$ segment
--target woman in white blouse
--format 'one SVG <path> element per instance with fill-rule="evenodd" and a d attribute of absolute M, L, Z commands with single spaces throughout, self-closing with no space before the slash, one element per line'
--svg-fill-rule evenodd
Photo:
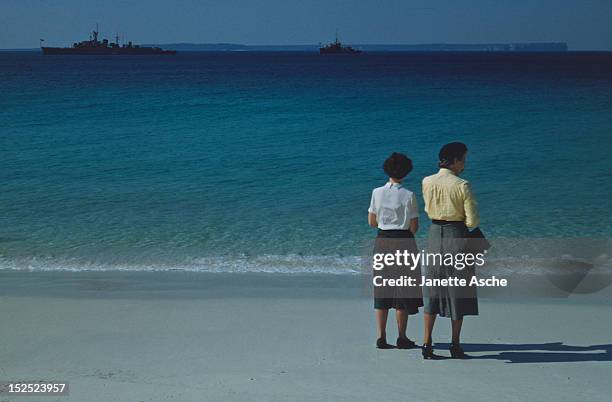
<path fill-rule="evenodd" d="M 368 220 L 370 226 L 378 229 L 374 250 L 374 254 L 395 254 L 397 250 L 417 254 L 417 248 L 414 236 L 418 229 L 418 206 L 415 194 L 403 186 L 404 179 L 412 169 L 412 162 L 406 155 L 399 153 L 393 153 L 384 163 L 383 168 L 390 180 L 384 185 L 373 190 L 369 209 Z M 389 308 L 396 308 L 396 318 L 398 329 L 397 349 L 407 349 L 415 347 L 415 343 L 406 336 L 408 315 L 417 314 L 419 307 L 423 306 L 421 290 L 419 286 L 405 287 L 375 286 L 374 291 L 374 306 L 376 313 L 377 328 L 378 332 L 377 347 L 383 349 L 393 348 L 386 342 L 386 325 Z M 398 278 L 405 275 L 416 278 L 418 284 L 420 280 L 420 267 L 414 267 L 410 269 L 387 265 L 373 275 L 381 275 L 388 279 Z"/>

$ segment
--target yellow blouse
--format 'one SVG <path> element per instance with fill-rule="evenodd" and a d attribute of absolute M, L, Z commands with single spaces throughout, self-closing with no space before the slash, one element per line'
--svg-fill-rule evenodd
<path fill-rule="evenodd" d="M 424 178 L 422 184 L 423 195 L 425 204 L 425 210 L 430 219 L 436 220 L 457 221 L 464 221 L 467 227 L 475 229 L 479 224 L 478 206 L 470 185 L 468 181 L 457 176 L 450 170 L 442 167 L 438 173 Z"/>

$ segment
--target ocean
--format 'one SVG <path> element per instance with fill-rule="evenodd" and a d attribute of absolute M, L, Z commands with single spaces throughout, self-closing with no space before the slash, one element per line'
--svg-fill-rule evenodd
<path fill-rule="evenodd" d="M 394 150 L 410 155 L 415 167 L 404 185 L 420 195 L 422 240 L 428 225 L 421 198 L 420 179 L 437 171 L 437 152 L 442 144 L 460 139 L 470 148 L 464 177 L 471 181 L 480 205 L 481 227 L 488 236 L 522 239 L 537 238 L 609 238 L 612 233 L 612 53 L 372 53 L 353 56 L 325 56 L 303 52 L 182 53 L 174 57 L 146 56 L 48 56 L 27 52 L 0 52 L 0 269 L 47 270 L 184 270 L 218 272 L 356 273 L 363 246 L 376 235 L 365 219 L 372 189 L 386 182 L 381 162 Z"/>

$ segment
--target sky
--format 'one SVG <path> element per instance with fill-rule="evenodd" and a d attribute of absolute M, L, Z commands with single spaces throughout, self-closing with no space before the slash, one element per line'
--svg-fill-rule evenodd
<path fill-rule="evenodd" d="M 332 41 L 337 28 L 342 41 L 354 44 L 498 43 L 527 42 L 567 42 L 571 50 L 612 50 L 612 0 L 250 0 L 0 0 L 0 48 L 30 48 L 38 46 L 41 37 L 48 46 L 70 46 L 73 42 L 87 39 L 90 31 L 99 23 L 101 35 L 110 39 L 118 32 L 122 38 L 138 43 L 237 43 L 259 45 L 315 44 Z"/>

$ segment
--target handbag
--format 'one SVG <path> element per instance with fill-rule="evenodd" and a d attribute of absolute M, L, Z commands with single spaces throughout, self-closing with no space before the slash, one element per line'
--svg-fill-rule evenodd
<path fill-rule="evenodd" d="M 479 227 L 478 227 L 468 232 L 468 250 L 474 254 L 483 253 L 491 247 L 490 242 L 486 238 L 484 234 Z"/>

